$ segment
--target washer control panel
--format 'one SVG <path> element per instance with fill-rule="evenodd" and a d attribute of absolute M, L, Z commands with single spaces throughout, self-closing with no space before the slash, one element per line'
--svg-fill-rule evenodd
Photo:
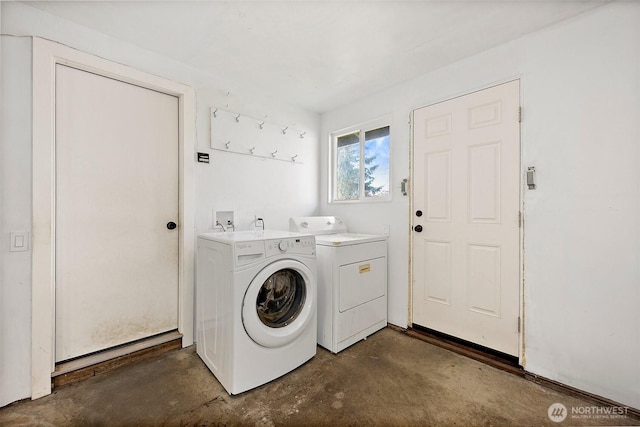
<path fill-rule="evenodd" d="M 270 240 L 266 242 L 266 256 L 280 255 L 285 253 L 292 254 L 299 254 L 314 255 L 316 250 L 315 237 L 313 236 L 302 236 L 300 237 L 294 237 Z"/>

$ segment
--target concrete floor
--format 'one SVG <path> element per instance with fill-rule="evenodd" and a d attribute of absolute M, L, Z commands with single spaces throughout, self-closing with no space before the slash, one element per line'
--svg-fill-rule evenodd
<path fill-rule="evenodd" d="M 287 425 L 368 425 L 491 426 L 586 425 L 640 425 L 640 420 L 629 415 L 624 418 L 573 418 L 571 409 L 599 406 L 592 402 L 569 396 L 413 338 L 393 329 L 385 329 L 335 356 L 319 347 L 316 357 L 290 374 L 239 396 L 229 396 L 198 357 L 193 348 L 171 351 L 151 360 L 131 364 L 78 383 L 57 388 L 52 395 L 33 401 L 21 401 L 0 409 L 0 426 L 56 426 L 77 425 L 106 426 L 135 425 L 170 425 L 213 426 L 249 425 L 262 426 Z M 551 421 L 546 412 L 553 403 L 563 403 L 570 414 L 561 425 Z"/>

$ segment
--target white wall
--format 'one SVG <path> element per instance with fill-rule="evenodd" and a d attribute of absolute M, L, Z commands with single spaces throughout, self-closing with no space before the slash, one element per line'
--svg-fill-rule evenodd
<path fill-rule="evenodd" d="M 0 246 L 0 406 L 17 399 L 30 395 L 30 364 L 24 360 L 29 358 L 31 348 L 30 334 L 31 326 L 31 251 L 10 252 L 10 232 L 30 231 L 31 225 L 31 38 L 4 37 L 0 39 L 2 59 L 0 68 Z"/>
<path fill-rule="evenodd" d="M 409 217 L 408 199 L 395 190 L 391 204 L 353 207 L 326 203 L 328 132 L 392 112 L 393 185 L 408 175 L 410 130 L 406 123 L 412 109 L 520 77 L 524 118 L 522 125 L 522 168 L 536 165 L 538 189 L 524 192 L 525 238 L 524 246 L 525 278 L 525 368 L 532 372 L 640 409 L 640 229 L 640 25 L 640 3 L 619 1 L 423 76 L 324 115 L 321 127 L 321 214 L 339 214 L 357 231 L 380 232 L 383 224 L 392 224 L 390 246 L 389 321 L 401 326 L 407 326 Z"/>
<path fill-rule="evenodd" d="M 318 145 L 319 115 L 271 99 L 262 93 L 242 93 L 242 89 L 179 63 L 22 4 L 11 2 L 0 2 L 1 33 L 22 36 L 40 36 L 147 72 L 190 85 L 195 89 L 197 101 L 197 151 L 210 152 L 211 164 L 196 163 L 196 231 L 210 230 L 212 223 L 212 209 L 234 210 L 237 214 L 236 222 L 241 230 L 251 228 L 254 214 L 264 218 L 267 228 L 288 229 L 288 217 L 317 214 L 318 188 Z M 31 252 L 9 253 L 9 233 L 13 231 L 30 230 L 31 223 L 31 38 L 2 36 L 2 129 L 1 134 L 2 172 L 0 176 L 3 203 L 0 209 L 2 268 L 2 282 L 0 288 L 0 406 L 30 396 Z M 304 139 L 300 141 L 299 159 L 303 164 L 294 164 L 270 160 L 263 160 L 209 150 L 209 115 L 211 106 L 219 106 L 250 117 L 267 117 L 271 122 L 290 126 L 307 132 Z"/>
<path fill-rule="evenodd" d="M 284 127 L 292 124 L 271 121 L 271 116 L 261 119 L 265 114 L 239 118 L 239 123 L 235 123 L 235 114 L 229 114 L 227 110 L 242 110 L 231 105 L 225 110 L 217 110 L 217 118 L 211 119 L 215 146 L 221 150 L 210 151 L 210 164 L 197 164 L 196 171 L 199 201 L 196 222 L 199 231 L 221 231 L 221 227 L 215 227 L 215 211 L 234 211 L 235 230 L 262 228 L 262 223 L 256 224 L 255 219 L 262 218 L 266 229 L 289 230 L 289 216 L 314 214 L 317 208 L 318 192 L 318 121 L 311 126 L 289 128 L 286 135 L 282 134 Z M 250 147 L 255 147 L 254 156 L 241 155 L 249 153 Z M 296 154 L 296 162 L 281 161 L 289 158 Z M 274 159 L 269 157 L 272 151 L 277 151 Z M 224 148 L 226 142 L 231 143 L 228 150 Z M 301 139 L 298 132 L 307 132 Z M 259 129 L 259 123 L 264 121 L 263 129 Z"/>

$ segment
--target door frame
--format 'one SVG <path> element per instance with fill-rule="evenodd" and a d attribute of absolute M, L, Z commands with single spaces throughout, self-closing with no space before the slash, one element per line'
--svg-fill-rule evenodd
<path fill-rule="evenodd" d="M 195 225 L 194 189 L 195 115 L 195 93 L 192 87 L 156 76 L 47 40 L 34 37 L 32 48 L 33 92 L 32 129 L 32 252 L 31 377 L 31 398 L 35 399 L 51 393 L 51 375 L 55 368 L 55 178 L 55 68 L 58 63 L 153 90 L 175 96 L 179 99 L 179 248 L 178 273 L 178 330 L 182 335 L 182 347 L 194 344 L 194 281 L 193 274 Z"/>
<path fill-rule="evenodd" d="M 409 162 L 410 189 L 409 198 L 409 281 L 408 328 L 413 326 L 413 291 L 414 279 L 413 274 L 414 262 L 414 234 L 413 230 L 415 219 L 414 212 L 414 172 L 415 151 L 414 130 L 415 122 L 414 118 L 416 110 L 458 98 L 487 89 L 517 80 L 520 82 L 519 91 L 520 108 L 522 108 L 523 102 L 524 87 L 523 83 L 524 79 L 522 74 L 513 76 L 490 83 L 476 88 L 463 91 L 419 106 L 411 107 L 410 118 L 410 139 Z M 519 291 L 520 328 L 519 333 L 518 354 L 519 364 L 525 367 L 525 307 L 524 296 L 525 274 L 524 246 L 525 240 L 524 226 L 525 222 L 524 201 L 525 190 L 523 185 L 526 181 L 524 177 L 523 154 L 523 125 L 522 116 L 520 116 L 520 130 L 519 134 L 520 154 L 520 166 L 519 201 L 520 219 L 519 268 L 520 274 Z"/>

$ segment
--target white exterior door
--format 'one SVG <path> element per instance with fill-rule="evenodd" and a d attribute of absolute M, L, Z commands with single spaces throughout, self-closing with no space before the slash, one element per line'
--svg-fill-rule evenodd
<path fill-rule="evenodd" d="M 168 222 L 178 223 L 179 183 L 178 98 L 117 80 L 58 64 L 56 68 L 55 143 L 55 361 L 62 361 L 178 328 L 178 228 L 169 229 Z"/>
<path fill-rule="evenodd" d="M 412 263 L 413 267 L 413 324 L 422 326 L 512 355 L 518 355 L 520 291 L 519 226 L 520 160 L 519 81 L 514 81 L 416 110 L 413 119 L 414 162 Z"/>

